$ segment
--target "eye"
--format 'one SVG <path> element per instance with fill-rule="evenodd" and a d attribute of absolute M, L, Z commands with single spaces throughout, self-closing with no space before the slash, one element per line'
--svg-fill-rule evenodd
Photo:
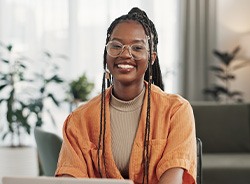
<path fill-rule="evenodd" d="M 122 45 L 123 46 L 121 43 L 117 42 L 111 42 L 110 47 L 111 45 L 111 49 L 122 49 Z"/>
<path fill-rule="evenodd" d="M 131 47 L 133 51 L 135 51 L 140 52 L 145 50 L 145 46 L 138 44 L 134 45 L 131 46 Z"/>

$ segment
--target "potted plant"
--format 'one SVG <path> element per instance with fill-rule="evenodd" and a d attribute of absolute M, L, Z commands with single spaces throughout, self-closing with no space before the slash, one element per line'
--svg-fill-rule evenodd
<path fill-rule="evenodd" d="M 34 73 L 36 85 L 36 87 L 33 91 L 33 96 L 35 96 L 30 101 L 29 106 L 29 110 L 35 114 L 36 118 L 36 126 L 41 127 L 44 123 L 45 125 L 44 119 L 45 113 L 49 118 L 50 116 L 51 123 L 56 127 L 56 123 L 50 108 L 44 104 L 49 101 L 53 103 L 52 104 L 58 107 L 59 107 L 62 102 L 64 101 L 64 97 L 58 98 L 59 95 L 55 88 L 59 88 L 63 95 L 65 91 L 62 87 L 66 85 L 64 79 L 60 76 L 59 71 L 59 69 L 57 61 L 61 59 L 65 60 L 66 58 L 65 56 L 61 55 L 54 55 L 48 51 L 44 51 L 43 54 L 44 58 L 40 61 L 40 66 L 45 66 L 39 71 L 41 72 L 36 72 Z"/>
<path fill-rule="evenodd" d="M 27 58 L 13 52 L 13 45 L 8 45 L 6 46 L 2 44 L 0 46 L 3 50 L 2 54 L 0 60 L 3 65 L 2 71 L 0 74 L 0 93 L 1 95 L 0 100 L 0 104 L 5 104 L 7 108 L 6 117 L 8 124 L 7 129 L 2 138 L 4 140 L 8 135 L 10 138 L 10 146 L 22 146 L 21 134 L 25 131 L 28 134 L 30 134 L 30 126 L 28 123 L 28 119 L 31 114 L 31 112 L 28 107 L 27 100 L 23 98 L 25 95 L 23 90 L 19 90 L 21 86 L 25 86 L 28 83 L 33 81 L 25 76 L 27 68 Z M 5 56 L 3 53 L 5 51 Z"/>
<path fill-rule="evenodd" d="M 38 72 L 32 73 L 30 66 L 34 61 L 15 52 L 12 45 L 5 45 L 0 42 L 0 61 L 1 65 L 0 82 L 0 105 L 6 107 L 6 116 L 5 121 L 7 122 L 0 125 L 4 124 L 8 126 L 3 127 L 1 132 L 3 141 L 7 142 L 6 146 L 1 146 L 0 153 L 0 177 L 4 175 L 20 174 L 31 175 L 33 176 L 38 174 L 38 161 L 36 148 L 25 143 L 25 138 L 32 136 L 33 128 L 37 126 L 41 127 L 44 123 L 44 116 L 45 112 L 51 118 L 51 122 L 55 124 L 54 119 L 50 110 L 46 105 L 47 101 L 50 101 L 58 107 L 64 98 L 60 99 L 56 98 L 56 91 L 51 88 L 53 86 L 63 87 L 65 83 L 63 79 L 59 76 L 59 67 L 56 62 L 58 58 L 62 58 L 61 56 L 57 57 L 48 52 L 44 52 L 43 54 L 45 58 L 40 61 L 44 64 L 44 68 L 40 62 Z M 12 167 L 15 168 L 15 171 L 8 169 Z M 29 173 L 25 173 L 26 168 Z M 0 121 L 4 120 L 2 117 Z"/>
<path fill-rule="evenodd" d="M 32 176 L 37 175 L 38 171 L 38 167 L 37 154 L 36 149 L 33 147 L 24 146 L 23 141 L 23 134 L 31 134 L 31 125 L 28 123 L 31 115 L 32 114 L 28 107 L 28 99 L 26 91 L 22 89 L 25 86 L 32 81 L 25 75 L 28 68 L 28 59 L 14 52 L 12 45 L 5 45 L 0 42 L 0 61 L 1 65 L 0 82 L 0 105 L 4 105 L 6 108 L 6 115 L 7 127 L 4 127 L 2 133 L 2 139 L 5 140 L 9 137 L 9 146 L 0 146 L 0 178 L 5 175 L 11 175 L 15 174 L 20 175 L 28 175 Z M 2 121 L 1 123 L 2 127 L 3 125 Z"/>
<path fill-rule="evenodd" d="M 209 95 L 213 100 L 217 101 L 234 102 L 243 102 L 243 93 L 240 91 L 231 89 L 231 82 L 236 79 L 234 72 L 239 69 L 248 65 L 250 63 L 247 61 L 243 62 L 235 59 L 238 52 L 239 52 L 240 48 L 238 45 L 232 52 L 221 52 L 217 50 L 214 50 L 213 53 L 218 59 L 219 63 L 216 65 L 211 65 L 209 69 L 214 73 L 217 80 L 217 83 L 214 84 L 210 87 L 204 89 L 204 94 Z"/>
<path fill-rule="evenodd" d="M 30 73 L 27 63 L 32 60 L 13 52 L 13 46 L 11 45 L 6 46 L 1 43 L 1 47 L 4 51 L 8 51 L 4 55 L 3 51 L 0 60 L 7 66 L 0 74 L 0 95 L 1 93 L 0 104 L 4 104 L 7 108 L 6 119 L 8 123 L 7 130 L 3 134 L 2 140 L 9 136 L 10 138 L 10 145 L 19 147 L 23 145 L 22 137 L 25 133 L 29 135 L 34 127 L 37 126 L 41 127 L 44 123 L 43 117 L 45 113 L 50 117 L 53 124 L 55 124 L 53 116 L 49 108 L 46 107 L 45 103 L 49 100 L 58 107 L 64 98 L 60 99 L 56 98 L 55 90 L 51 86 L 56 87 L 54 86 L 60 87 L 64 84 L 64 80 L 59 75 L 59 68 L 56 62 L 58 58 L 64 58 L 61 56 L 54 56 L 47 51 L 43 53 L 45 58 L 40 61 L 43 62 L 39 64 L 40 72 Z M 29 78 L 24 74 L 30 74 Z"/>
<path fill-rule="evenodd" d="M 78 79 L 72 80 L 69 84 L 69 96 L 70 96 L 69 100 L 71 105 L 70 110 L 71 112 L 72 110 L 72 106 L 78 106 L 80 102 L 83 102 L 88 100 L 89 96 L 94 87 L 94 83 L 90 82 L 87 77 L 86 74 L 87 73 L 84 73 L 77 78 Z"/>

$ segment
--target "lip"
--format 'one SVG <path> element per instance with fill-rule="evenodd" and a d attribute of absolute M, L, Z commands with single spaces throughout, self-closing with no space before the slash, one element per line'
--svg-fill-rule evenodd
<path fill-rule="evenodd" d="M 117 67 L 123 69 L 131 69 L 135 67 L 135 66 L 128 64 L 118 64 Z"/>
<path fill-rule="evenodd" d="M 117 70 L 121 73 L 128 73 L 135 69 L 135 67 L 129 68 L 123 68 L 116 66 Z"/>
<path fill-rule="evenodd" d="M 119 62 L 115 63 L 115 66 L 120 72 L 125 73 L 129 72 L 135 69 L 136 65 L 134 63 L 127 61 L 122 61 L 124 62 Z"/>
<path fill-rule="evenodd" d="M 130 61 L 131 60 L 121 60 L 123 61 L 119 61 L 115 62 L 115 64 L 116 66 L 121 65 L 128 65 L 134 67 L 136 67 L 136 64 L 135 63 Z"/>

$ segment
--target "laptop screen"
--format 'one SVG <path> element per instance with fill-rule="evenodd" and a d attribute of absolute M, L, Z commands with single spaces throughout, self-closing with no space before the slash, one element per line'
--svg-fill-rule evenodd
<path fill-rule="evenodd" d="M 93 179 L 87 178 L 76 178 L 56 177 L 15 177 L 12 176 L 8 177 L 3 177 L 2 180 L 2 184 L 133 184 L 133 182 L 132 180 L 128 180 L 110 179 L 101 179 L 97 178 Z"/>

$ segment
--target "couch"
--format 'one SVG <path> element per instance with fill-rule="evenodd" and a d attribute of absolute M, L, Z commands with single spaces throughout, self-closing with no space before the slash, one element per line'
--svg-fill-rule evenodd
<path fill-rule="evenodd" d="M 250 103 L 228 104 L 223 104 L 204 102 L 191 102 L 194 113 L 196 125 L 196 134 L 202 141 L 203 156 L 202 159 L 203 184 L 250 184 Z"/>

